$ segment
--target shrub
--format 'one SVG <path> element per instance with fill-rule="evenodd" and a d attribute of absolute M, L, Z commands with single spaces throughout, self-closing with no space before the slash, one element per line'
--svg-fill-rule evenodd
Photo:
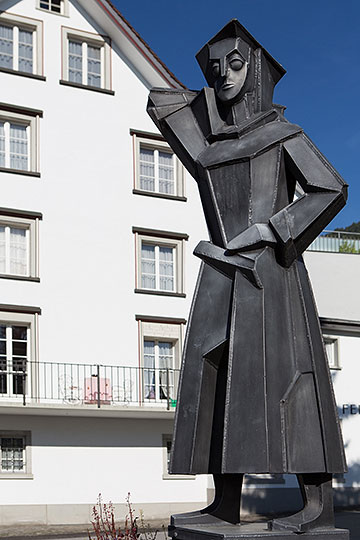
<path fill-rule="evenodd" d="M 339 250 L 340 253 L 351 253 L 355 254 L 360 252 L 359 251 L 355 246 L 355 241 L 343 240 L 340 245 Z"/>
<path fill-rule="evenodd" d="M 114 506 L 111 501 L 107 504 L 103 502 L 101 494 L 99 494 L 96 505 L 94 505 L 92 513 L 93 518 L 91 522 L 93 529 L 94 537 L 88 532 L 89 540 L 137 540 L 142 535 L 145 540 L 155 540 L 157 535 L 157 531 L 151 531 L 150 526 L 145 524 L 142 512 L 140 510 L 140 529 L 137 522 L 139 518 L 134 516 L 134 512 L 130 500 L 130 492 L 126 498 L 127 512 L 123 529 L 119 526 L 117 526 L 115 520 Z"/>

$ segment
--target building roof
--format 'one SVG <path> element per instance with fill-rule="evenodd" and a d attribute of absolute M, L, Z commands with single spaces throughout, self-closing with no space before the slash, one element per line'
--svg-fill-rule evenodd
<path fill-rule="evenodd" d="M 117 14 L 128 27 L 130 32 L 134 34 L 147 50 L 150 56 L 153 56 L 157 61 L 164 69 L 172 80 L 176 81 L 179 87 L 186 88 L 186 87 L 173 73 L 150 47 L 140 35 L 129 22 L 112 3 L 110 0 L 104 0 Z"/>
<path fill-rule="evenodd" d="M 102 27 L 119 49 L 122 55 L 125 56 L 130 66 L 149 89 L 155 87 L 186 88 L 175 76 L 152 50 L 113 4 L 108 0 L 78 0 L 79 3 L 90 16 Z"/>

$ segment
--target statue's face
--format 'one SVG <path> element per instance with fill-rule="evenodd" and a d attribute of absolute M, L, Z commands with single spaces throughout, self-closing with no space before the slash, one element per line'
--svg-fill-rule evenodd
<path fill-rule="evenodd" d="M 233 51 L 222 58 L 217 59 L 213 59 L 211 67 L 213 79 L 213 87 L 219 99 L 224 102 L 228 102 L 235 101 L 239 95 L 244 85 L 248 70 L 248 64 L 237 51 Z"/>

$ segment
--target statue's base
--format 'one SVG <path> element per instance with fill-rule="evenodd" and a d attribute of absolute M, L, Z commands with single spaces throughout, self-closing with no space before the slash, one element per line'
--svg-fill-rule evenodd
<path fill-rule="evenodd" d="M 299 533 L 284 531 L 268 530 L 267 526 L 267 522 L 260 522 L 246 523 L 239 525 L 232 525 L 223 522 L 222 524 L 198 525 L 169 526 L 168 531 L 170 537 L 175 540 L 349 540 L 349 531 L 345 529 L 330 528 L 316 529 L 309 532 Z"/>

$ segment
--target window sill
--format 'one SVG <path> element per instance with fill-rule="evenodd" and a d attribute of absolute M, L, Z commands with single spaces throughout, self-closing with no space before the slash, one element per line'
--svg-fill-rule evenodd
<path fill-rule="evenodd" d="M 181 201 L 186 202 L 187 198 L 183 196 L 172 195 L 170 194 L 166 194 L 155 192 L 148 191 L 137 189 L 133 189 L 132 193 L 135 194 L 164 199 Z"/>
<path fill-rule="evenodd" d="M 173 292 L 168 291 L 154 290 L 143 289 L 135 288 L 134 291 L 135 293 L 146 294 L 162 296 L 166 296 L 177 297 L 185 298 L 187 294 L 183 293 Z"/>
<path fill-rule="evenodd" d="M 40 178 L 40 176 L 41 176 L 39 172 L 29 171 L 22 170 L 9 168 L 4 167 L 0 167 L 0 172 L 2 172 L 14 174 L 29 176 Z"/>
<path fill-rule="evenodd" d="M 0 72 L 16 75 L 23 77 L 39 80 L 44 81 L 46 81 L 46 77 L 41 75 L 15 70 L 2 67 L 0 67 Z"/>
<path fill-rule="evenodd" d="M 7 479 L 5 480 L 12 479 L 22 480 L 27 479 L 34 479 L 34 475 L 29 473 L 0 473 L 0 480 L 3 479 Z"/>
<path fill-rule="evenodd" d="M 24 281 L 35 282 L 39 283 L 41 278 L 29 276 L 16 275 L 8 274 L 1 274 L 0 272 L 0 279 L 4 279 L 17 280 Z"/>
<path fill-rule="evenodd" d="M 182 475 L 176 474 L 172 475 L 168 474 L 163 474 L 162 477 L 163 480 L 195 480 L 197 476 L 193 475 Z"/>
<path fill-rule="evenodd" d="M 93 86 L 76 83 L 61 79 L 60 81 L 59 79 L 59 84 L 72 87 L 77 88 L 93 91 L 110 95 L 115 95 L 115 92 L 112 90 L 102 88 L 98 88 Z"/>
<path fill-rule="evenodd" d="M 59 13 L 46 9 L 38 7 L 36 7 L 36 9 L 42 12 L 43 12 L 54 15 L 62 17 L 69 18 L 69 15 L 65 13 Z"/>

